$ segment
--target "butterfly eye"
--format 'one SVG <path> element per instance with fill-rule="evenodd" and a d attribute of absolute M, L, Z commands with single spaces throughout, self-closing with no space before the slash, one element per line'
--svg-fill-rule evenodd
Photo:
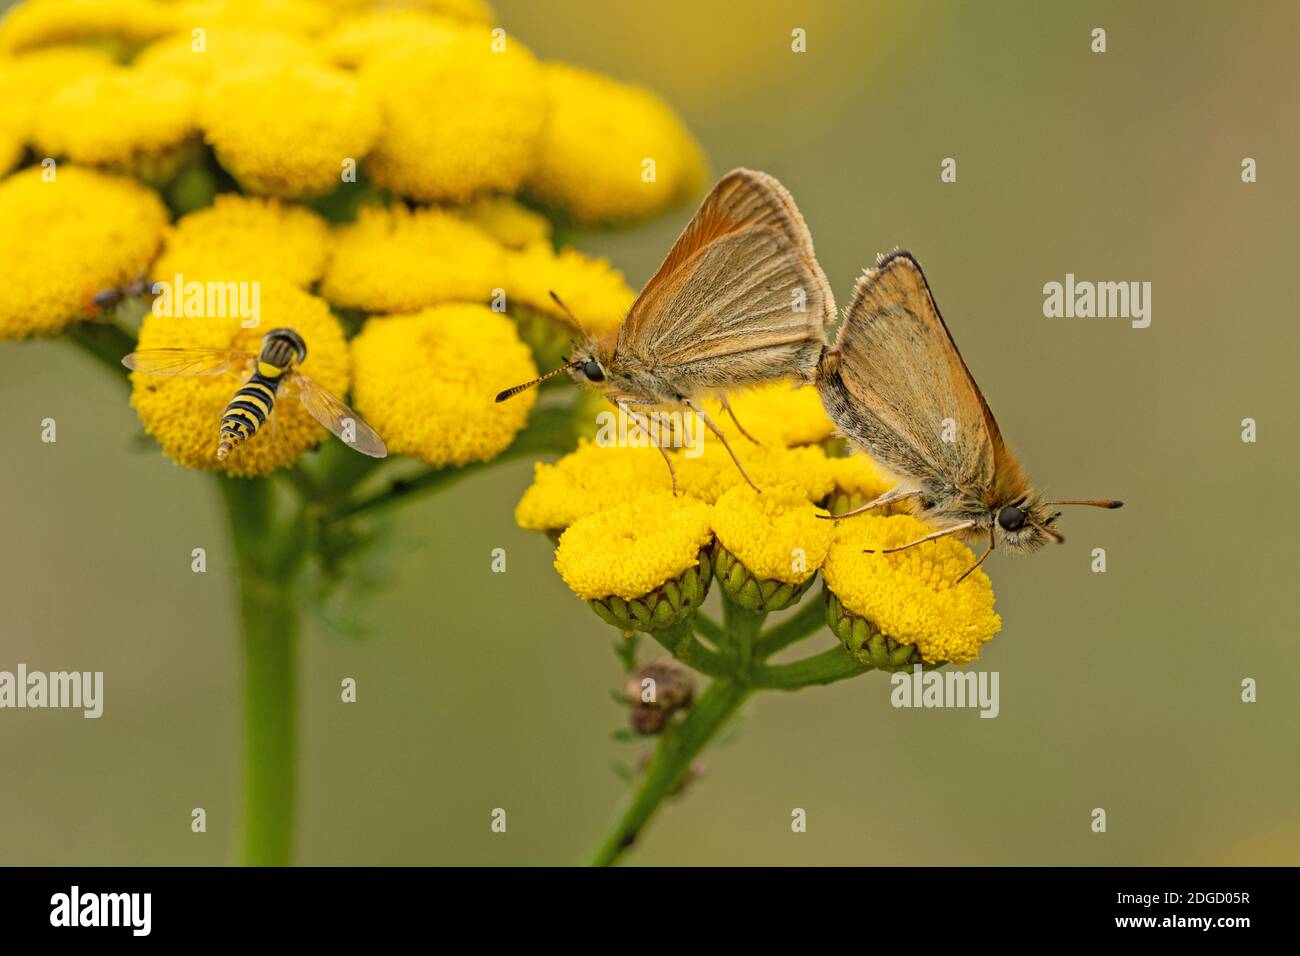
<path fill-rule="evenodd" d="M 592 359 L 588 359 L 582 366 L 582 372 L 587 379 L 593 382 L 600 382 L 605 379 L 605 375 L 598 362 Z"/>
<path fill-rule="evenodd" d="M 997 523 L 1006 531 L 1017 531 L 1024 527 L 1026 520 L 1026 513 L 1018 507 L 1010 505 L 1002 508 L 997 514 Z"/>

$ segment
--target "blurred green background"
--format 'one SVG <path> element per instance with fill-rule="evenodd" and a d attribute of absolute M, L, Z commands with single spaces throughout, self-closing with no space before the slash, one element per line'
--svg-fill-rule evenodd
<path fill-rule="evenodd" d="M 1070 511 L 1061 523 L 1068 542 L 1031 557 L 993 556 L 988 563 L 1005 626 L 976 666 L 1001 672 L 1001 712 L 892 710 L 882 675 L 751 702 L 734 743 L 706 754 L 704 777 L 659 816 L 627 861 L 643 864 L 1300 864 L 1293 485 L 1299 470 L 1295 291 L 1300 10 L 1294 3 L 802 3 L 666 0 L 653 4 L 497 0 L 501 23 L 544 57 L 565 58 L 654 88 L 678 109 L 705 146 L 716 173 L 740 164 L 774 172 L 796 196 L 841 304 L 875 254 L 903 244 L 920 257 L 959 345 L 1029 473 L 1052 494 L 1123 497 L 1123 512 Z M 0 862 L 11 864 L 223 864 L 230 861 L 238 810 L 239 674 L 228 542 L 212 479 L 173 466 L 145 447 L 121 384 L 63 342 L 0 345 L 0 503 L 4 516 L 0 668 L 105 670 L 105 716 L 94 722 L 68 711 L 0 711 Z M 580 860 L 606 826 L 625 787 L 609 766 L 635 752 L 608 736 L 626 718 L 607 693 L 620 679 L 608 629 L 557 578 L 546 538 L 514 528 L 512 510 L 532 471 L 518 462 L 400 511 L 398 576 L 369 610 L 374 634 L 361 643 L 309 624 L 303 641 L 301 782 L 297 861 L 308 864 L 564 864 Z M 1041 286 L 1070 272 L 1082 279 L 1152 281 L 1153 324 L 1043 318 Z M 583 248 L 610 256 L 636 286 L 649 276 L 689 213 L 684 210 L 644 229 L 581 239 Z M 341 678 L 357 678 L 359 703 L 339 703 Z M 208 549 L 209 574 L 190 573 L 190 550 Z M 190 808 L 207 809 L 208 833 L 190 833 Z M 39 442 L 42 418 L 58 420 L 58 444 Z M 1091 548 L 1107 549 L 1109 572 L 1090 573 Z M 508 550 L 508 574 L 489 573 L 494 547 Z M 958 159 L 958 183 L 940 183 L 942 158 Z M 1242 678 L 1258 680 L 1259 703 L 1240 702 Z M 790 833 L 791 808 L 808 811 L 808 833 Z M 1108 53 L 1090 53 L 1090 30 L 1107 29 Z M 1258 444 L 1241 443 L 1240 421 L 1258 420 Z M 489 832 L 494 807 L 508 810 L 508 833 Z M 1256 158 L 1260 181 L 1242 184 L 1240 161 Z M 1090 832 L 1092 808 L 1107 809 L 1109 832 Z M 807 53 L 790 52 L 793 28 L 807 30 Z"/>

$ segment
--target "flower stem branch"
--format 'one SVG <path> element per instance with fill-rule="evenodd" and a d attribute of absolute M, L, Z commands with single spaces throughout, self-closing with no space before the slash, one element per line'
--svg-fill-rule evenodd
<path fill-rule="evenodd" d="M 775 625 L 762 635 L 757 642 L 755 652 L 757 659 L 763 660 L 780 650 L 811 635 L 826 624 L 826 612 L 824 604 L 821 600 L 809 600 L 804 603 L 796 613 Z"/>
<path fill-rule="evenodd" d="M 689 772 L 692 761 L 716 735 L 752 691 L 749 687 L 735 680 L 719 679 L 713 682 L 696 701 L 683 721 L 666 729 L 660 739 L 659 745 L 644 774 L 613 829 L 607 834 L 590 859 L 590 866 L 610 866 L 633 844 L 665 798 L 670 796 Z"/>
<path fill-rule="evenodd" d="M 862 664 L 838 644 L 821 653 L 789 664 L 775 665 L 758 665 L 752 670 L 751 681 L 755 688 L 789 691 L 815 685 L 825 685 L 856 676 L 871 670 L 871 665 Z"/>
<path fill-rule="evenodd" d="M 219 477 L 235 550 L 242 636 L 244 699 L 244 750 L 243 823 L 239 861 L 245 865 L 287 866 L 291 855 L 296 784 L 297 740 L 297 653 L 299 614 L 289 586 L 299 563 L 289 557 L 296 520 L 282 531 L 275 526 L 273 486 L 267 480 Z"/>
<path fill-rule="evenodd" d="M 713 651 L 694 638 L 693 632 L 694 624 L 689 620 L 670 628 L 654 632 L 650 635 L 680 662 L 706 675 L 717 678 L 729 678 L 737 676 L 738 666 L 733 656 Z"/>

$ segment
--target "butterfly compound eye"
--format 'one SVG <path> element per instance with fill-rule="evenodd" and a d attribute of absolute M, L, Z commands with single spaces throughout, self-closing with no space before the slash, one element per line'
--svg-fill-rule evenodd
<path fill-rule="evenodd" d="M 999 511 L 997 517 L 998 524 L 1006 531 L 1018 531 L 1026 524 L 1026 512 L 1015 506 L 1006 506 Z"/>
<path fill-rule="evenodd" d="M 605 379 L 605 375 L 598 362 L 589 358 L 582 366 L 582 370 L 585 377 L 592 382 L 600 382 Z"/>

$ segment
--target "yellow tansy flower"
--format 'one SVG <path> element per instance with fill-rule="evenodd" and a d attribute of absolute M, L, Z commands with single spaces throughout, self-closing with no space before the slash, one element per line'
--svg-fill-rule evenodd
<path fill-rule="evenodd" d="M 135 62 L 135 66 L 188 78 L 198 89 L 206 89 L 212 82 L 250 64 L 305 62 L 315 62 L 320 57 L 302 38 L 273 30 L 236 27 L 205 28 L 201 36 L 195 38 L 190 29 L 161 39 L 141 51 Z"/>
<path fill-rule="evenodd" d="M 600 446 L 588 439 L 580 439 L 578 449 L 552 464 L 537 461 L 534 465 L 534 479 L 516 507 L 515 516 L 518 525 L 526 529 L 550 532 L 565 529 L 585 516 L 614 507 L 627 500 L 654 491 L 670 492 L 670 478 L 658 451 L 652 448 Z"/>
<path fill-rule="evenodd" d="M 819 447 L 811 446 L 790 449 L 754 444 L 741 438 L 729 440 L 745 469 L 760 489 L 792 483 L 798 486 L 808 501 L 821 501 L 835 488 L 828 458 Z M 714 502 L 729 489 L 746 483 L 727 451 L 716 437 L 705 431 L 702 422 L 693 426 L 702 439 L 702 454 L 692 458 L 685 449 L 674 454 L 679 486 L 682 491 L 707 502 Z"/>
<path fill-rule="evenodd" d="M 70 320 L 88 318 L 87 303 L 96 292 L 126 284 L 146 269 L 155 257 L 167 219 L 167 211 L 155 193 L 133 181 L 69 165 L 61 165 L 52 182 L 43 181 L 43 168 L 33 166 L 0 183 L 0 339 L 59 332 Z"/>
<path fill-rule="evenodd" d="M 465 30 L 438 44 L 404 45 L 370 61 L 361 73 L 381 105 L 384 129 L 366 165 L 374 183 L 397 194 L 422 201 L 463 201 L 481 192 L 514 192 L 536 161 L 546 104 L 540 67 L 518 39 L 509 36 L 503 51 L 494 53 L 489 30 Z"/>
<path fill-rule="evenodd" d="M 780 485 L 763 489 L 761 494 L 745 485 L 733 488 L 721 496 L 714 505 L 712 525 L 721 546 L 727 549 L 760 581 L 772 580 L 795 585 L 805 582 L 815 574 L 827 555 L 835 530 L 834 523 L 818 516 L 826 513 L 810 504 L 801 489 L 793 485 Z"/>
<path fill-rule="evenodd" d="M 848 511 L 875 499 L 895 485 L 895 481 L 868 456 L 856 452 L 847 456 L 829 458 L 828 465 L 835 487 L 826 502 L 827 509 L 833 514 Z M 906 505 L 901 504 L 893 506 L 903 513 L 907 511 Z"/>
<path fill-rule="evenodd" d="M 235 375 L 161 376 L 132 372 L 132 403 L 148 432 L 159 442 L 165 455 L 186 467 L 222 470 L 237 476 L 260 476 L 294 463 L 302 454 L 327 439 L 330 434 L 294 398 L 281 394 L 276 401 L 273 416 L 249 442 L 237 446 L 223 462 L 215 458 L 222 412 L 242 383 Z M 349 376 L 348 346 L 342 329 L 324 301 L 284 282 L 264 282 L 260 291 L 263 322 L 258 328 L 242 328 L 238 318 L 184 318 L 147 314 L 141 327 L 138 349 L 175 348 L 234 349 L 256 353 L 266 332 L 273 326 L 294 328 L 307 344 L 307 357 L 300 369 L 341 399 L 347 395 Z"/>
<path fill-rule="evenodd" d="M 125 169 L 141 156 L 156 156 L 176 149 L 196 134 L 196 93 L 189 80 L 134 68 L 125 68 L 86 76 L 65 87 L 47 102 L 36 125 L 35 140 L 40 149 L 50 156 L 67 157 L 79 163 Z"/>
<path fill-rule="evenodd" d="M 373 11 L 377 15 L 387 13 L 424 12 L 472 23 L 489 23 L 494 15 L 491 6 L 484 0 L 322 0 L 332 6 L 345 11 L 366 11 L 373 7 L 382 7 Z"/>
<path fill-rule="evenodd" d="M 347 17 L 320 41 L 320 47 L 328 59 L 338 65 L 355 69 L 386 53 L 405 45 L 415 45 L 430 49 L 450 40 L 465 27 L 462 23 L 414 9 L 377 9 L 361 15 Z"/>
<path fill-rule="evenodd" d="M 699 564 L 700 552 L 711 542 L 710 507 L 692 499 L 661 492 L 637 495 L 622 504 L 578 520 L 563 533 L 556 551 L 555 566 L 565 582 L 578 596 L 586 600 L 614 597 L 629 600 L 644 596 Z"/>
<path fill-rule="evenodd" d="M 458 215 L 482 229 L 504 246 L 511 249 L 522 249 L 536 243 L 549 245 L 551 234 L 551 223 L 546 217 L 524 206 L 512 197 L 504 196 L 483 196 L 466 205 L 453 210 Z"/>
<path fill-rule="evenodd" d="M 504 250 L 488 234 L 451 212 L 436 208 L 411 210 L 399 205 L 390 207 L 364 206 L 356 222 L 337 228 L 332 237 L 332 256 L 321 286 L 322 292 L 335 305 L 373 312 L 408 312 L 443 302 L 461 301 L 485 303 L 493 298 L 493 289 L 505 287 Z"/>
<path fill-rule="evenodd" d="M 493 400 L 503 381 L 524 381 L 537 375 L 529 350 L 520 342 L 509 320 L 483 305 L 457 304 L 432 307 L 416 314 L 371 319 L 353 342 L 355 407 L 384 438 L 391 453 L 409 454 L 433 465 L 458 465 L 489 460 L 507 448 L 525 424 L 536 394 L 519 395 L 519 400 L 498 404 Z"/>
<path fill-rule="evenodd" d="M 319 195 L 334 189 L 341 181 L 347 159 L 359 164 L 379 133 L 378 109 L 356 80 L 339 70 L 308 62 L 268 63 L 245 66 L 216 81 L 203 98 L 200 116 L 207 141 L 213 146 L 222 165 L 250 192 L 295 198 Z"/>
<path fill-rule="evenodd" d="M 7 125 L 0 119 L 0 177 L 9 172 L 21 159 L 25 151 L 25 135 L 15 126 Z"/>
<path fill-rule="evenodd" d="M 182 217 L 168 235 L 163 252 L 151 271 L 154 279 L 172 281 L 177 273 L 192 278 L 258 281 L 278 278 L 307 288 L 323 274 L 328 253 L 329 234 L 325 220 L 307 208 L 274 200 L 233 194 L 219 194 L 212 205 Z"/>
<path fill-rule="evenodd" d="M 98 42 L 126 53 L 171 30 L 170 5 L 154 0 L 27 0 L 14 5 L 0 21 L 0 51 L 17 51 L 69 42 Z"/>
<path fill-rule="evenodd" d="M 786 446 L 810 445 L 822 442 L 833 434 L 836 426 L 826 413 L 816 389 L 786 381 L 776 382 L 730 393 L 728 399 L 740 423 L 759 443 Z M 741 437 L 736 425 L 717 402 L 707 403 L 709 414 L 729 438 Z"/>
<path fill-rule="evenodd" d="M 977 560 L 969 548 L 949 536 L 892 554 L 880 553 L 882 549 L 901 545 L 922 537 L 932 529 L 909 515 L 884 516 L 864 515 L 837 523 L 835 540 L 821 570 L 827 586 L 841 611 L 873 626 L 873 630 L 902 646 L 898 663 L 904 663 L 906 645 L 913 645 L 924 662 L 964 664 L 977 658 L 982 645 L 999 631 L 1002 621 L 993 609 L 994 596 L 990 580 L 981 568 L 957 585 L 957 581 Z M 868 654 L 868 648 L 849 647 L 857 654 Z M 849 629 L 836 628 L 842 639 Z"/>
<path fill-rule="evenodd" d="M 681 202 L 704 187 L 707 174 L 701 152 L 687 130 L 666 104 L 649 92 L 579 68 L 560 63 L 549 63 L 544 66 L 548 111 L 536 165 L 529 174 L 526 190 L 548 204 L 563 210 L 575 220 L 586 223 L 619 222 L 651 216 Z"/>
<path fill-rule="evenodd" d="M 115 68 L 115 62 L 106 52 L 89 47 L 61 46 L 40 49 L 14 56 L 0 56 L 0 125 L 26 139 L 30 135 L 48 100 L 68 85 L 90 74 L 110 72 Z"/>
<path fill-rule="evenodd" d="M 523 249 L 507 253 L 506 260 L 508 301 L 512 304 L 522 304 L 564 323 L 569 331 L 597 335 L 619 328 L 637 294 L 627 285 L 624 275 L 605 259 L 591 257 L 578 250 L 567 247 L 557 252 L 546 243 L 534 243 Z M 550 296 L 553 290 L 582 325 L 580 330 L 573 330 L 570 319 Z"/>

